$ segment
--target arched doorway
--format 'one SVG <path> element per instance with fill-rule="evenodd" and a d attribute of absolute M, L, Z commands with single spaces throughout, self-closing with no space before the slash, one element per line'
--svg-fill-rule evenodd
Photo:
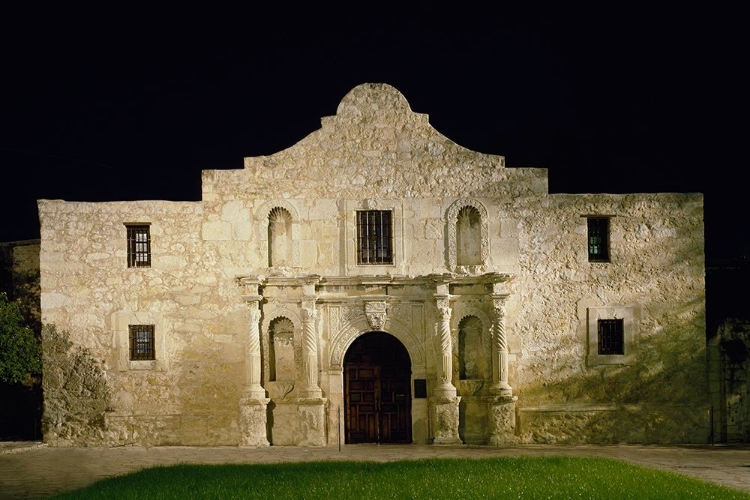
<path fill-rule="evenodd" d="M 363 335 L 355 340 L 347 351 L 344 362 L 345 418 L 345 442 L 349 444 L 356 443 L 411 443 L 411 364 L 408 352 L 399 340 L 385 332 L 371 332 Z"/>

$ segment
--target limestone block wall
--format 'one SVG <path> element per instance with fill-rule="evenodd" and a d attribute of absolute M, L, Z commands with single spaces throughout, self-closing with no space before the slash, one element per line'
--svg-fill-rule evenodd
<path fill-rule="evenodd" d="M 45 436 L 52 445 L 74 443 L 235 445 L 243 441 L 239 402 L 245 393 L 250 363 L 246 352 L 251 315 L 236 278 L 252 276 L 258 284 L 261 378 L 268 399 L 268 433 L 272 444 L 293 445 L 320 440 L 300 424 L 299 383 L 307 376 L 317 377 L 325 409 L 326 443 L 334 444 L 343 397 L 341 366 L 344 348 L 359 335 L 376 328 L 365 314 L 364 300 L 376 296 L 390 305 L 383 329 L 400 339 L 412 356 L 412 378 L 426 379 L 428 392 L 435 387 L 443 356 L 437 334 L 436 277 L 448 280 L 454 385 L 460 398 L 458 433 L 466 443 L 487 443 L 491 429 L 507 419 L 509 432 L 517 442 L 707 442 L 709 429 L 705 341 L 705 297 L 702 196 L 694 194 L 574 195 L 548 193 L 546 169 L 506 168 L 504 158 L 470 151 L 445 138 L 392 87 L 376 84 L 357 87 L 343 98 L 335 116 L 322 118 L 322 127 L 290 148 L 270 156 L 246 159 L 242 170 L 205 170 L 201 202 L 156 201 L 91 203 L 40 200 L 41 241 L 40 254 L 42 321 L 70 334 L 71 345 L 84 347 L 101 369 L 108 398 L 96 433 L 89 432 L 81 419 L 57 419 L 58 430 Z M 518 399 L 514 413 L 498 420 L 488 388 L 497 366 L 492 285 L 477 279 L 488 273 L 511 275 L 503 322 L 508 346 L 508 381 Z M 391 210 L 393 217 L 393 265 L 356 265 L 356 211 Z M 455 218 L 462 207 L 471 207 L 480 218 L 474 250 L 482 255 L 480 264 L 458 265 Z M 626 326 L 626 353 L 620 357 L 598 357 L 593 340 L 597 318 L 621 318 Z M 587 215 L 611 218 L 611 263 L 590 263 L 587 251 Z M 151 267 L 127 268 L 126 223 L 148 223 L 151 231 Z M 131 362 L 128 355 L 128 328 L 132 323 L 156 326 L 156 360 Z M 270 380 L 269 328 L 277 315 L 293 324 L 280 364 L 285 376 Z M 427 399 L 412 401 L 412 435 L 417 442 L 431 442 Z M 469 320 L 469 374 L 461 373 L 462 320 Z M 269 236 L 270 215 L 284 238 L 274 242 Z M 303 361 L 311 356 L 319 363 L 312 376 L 305 373 Z M 304 338 L 303 328 L 314 329 L 318 342 Z M 283 254 L 275 264 L 269 256 L 272 248 Z"/>
<path fill-rule="evenodd" d="M 246 325 L 245 312 L 232 276 L 227 276 L 231 255 L 210 239 L 212 219 L 203 220 L 201 203 L 144 202 L 112 203 L 71 203 L 50 200 L 39 202 L 41 226 L 41 291 L 42 321 L 68 333 L 74 345 L 86 347 L 94 360 L 101 362 L 112 399 L 105 416 L 107 424 L 99 439 L 102 444 L 236 444 L 238 440 L 237 421 L 237 404 L 244 375 L 243 345 L 238 336 Z M 126 222 L 149 222 L 152 239 L 152 266 L 147 268 L 127 268 Z M 156 332 L 156 361 L 130 361 L 128 357 L 128 324 L 154 324 Z M 73 426 L 86 423 L 70 421 Z"/>
<path fill-rule="evenodd" d="M 518 318 L 512 333 L 515 361 L 511 364 L 519 408 L 518 439 L 523 442 L 706 442 L 708 438 L 708 412 L 705 331 L 705 291 L 702 222 L 702 197 L 698 195 L 550 195 L 550 208 L 521 219 L 520 237 L 522 271 L 514 285 L 518 293 Z M 588 349 L 595 335 L 589 318 L 596 313 L 631 319 L 632 337 L 626 348 L 627 357 L 617 364 L 597 364 Z M 591 263 L 587 262 L 586 219 L 583 215 L 611 215 L 611 263 Z"/>

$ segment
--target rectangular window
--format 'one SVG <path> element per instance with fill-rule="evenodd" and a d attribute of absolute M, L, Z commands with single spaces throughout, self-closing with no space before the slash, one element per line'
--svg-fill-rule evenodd
<path fill-rule="evenodd" d="M 588 257 L 590 262 L 609 262 L 609 218 L 605 217 L 587 217 L 588 233 Z"/>
<path fill-rule="evenodd" d="M 130 360 L 155 360 L 155 342 L 154 325 L 129 325 L 129 340 Z"/>
<path fill-rule="evenodd" d="M 598 319 L 598 355 L 624 355 L 624 323 L 623 319 Z"/>
<path fill-rule="evenodd" d="M 127 251 L 128 267 L 150 267 L 151 263 L 150 232 L 150 225 L 127 225 Z"/>
<path fill-rule="evenodd" d="M 357 211 L 357 264 L 374 265 L 393 264 L 392 243 L 392 222 L 391 211 L 385 210 Z"/>

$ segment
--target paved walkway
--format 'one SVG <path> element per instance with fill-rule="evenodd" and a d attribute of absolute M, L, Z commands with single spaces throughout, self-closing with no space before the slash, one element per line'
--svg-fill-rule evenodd
<path fill-rule="evenodd" d="M 0 499 L 22 499 L 41 498 L 87 486 L 98 480 L 135 471 L 152 466 L 182 463 L 269 463 L 328 460 L 373 461 L 387 461 L 428 458 L 485 458 L 505 456 L 549 456 L 604 457 L 624 460 L 636 464 L 671 471 L 750 492 L 750 445 L 728 446 L 586 445 L 577 446 L 525 445 L 502 447 L 403 445 L 345 445 L 341 447 L 313 448 L 280 447 L 254 448 L 224 447 L 180 447 L 54 448 L 31 442 L 14 443 L 0 442 Z"/>

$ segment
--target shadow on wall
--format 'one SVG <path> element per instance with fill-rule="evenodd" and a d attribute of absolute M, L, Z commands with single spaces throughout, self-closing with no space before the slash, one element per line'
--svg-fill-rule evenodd
<path fill-rule="evenodd" d="M 110 408 L 110 393 L 105 374 L 100 363 L 94 359 L 88 349 L 73 345 L 67 332 L 58 332 L 54 325 L 45 325 L 42 330 L 44 375 L 43 380 L 44 396 L 44 413 L 42 419 L 42 428 L 45 441 L 56 446 L 96 444 L 100 443 L 101 435 L 106 429 L 106 413 Z"/>
<path fill-rule="evenodd" d="M 689 256 L 702 254 L 696 249 L 694 255 L 688 247 L 685 254 L 676 254 L 671 262 L 645 260 L 655 268 L 641 270 L 651 279 L 640 285 L 647 293 L 625 297 L 614 287 L 629 276 L 607 275 L 612 288 L 601 292 L 602 296 L 620 297 L 623 302 L 639 303 L 641 307 L 640 327 L 633 339 L 634 357 L 621 364 L 588 365 L 581 354 L 587 350 L 587 344 L 578 348 L 565 348 L 558 344 L 549 344 L 544 352 L 534 352 L 544 376 L 537 376 L 532 384 L 515 388 L 519 397 L 516 434 L 521 443 L 706 443 L 712 441 L 711 420 L 711 404 L 707 373 L 707 364 L 705 303 L 699 281 L 690 279 L 682 292 L 674 288 L 674 277 L 695 270 Z M 674 275 L 663 281 L 664 269 L 674 270 Z M 675 297 L 675 293 L 684 293 L 689 302 Z M 620 269 L 615 267 L 608 272 L 617 273 Z"/>

